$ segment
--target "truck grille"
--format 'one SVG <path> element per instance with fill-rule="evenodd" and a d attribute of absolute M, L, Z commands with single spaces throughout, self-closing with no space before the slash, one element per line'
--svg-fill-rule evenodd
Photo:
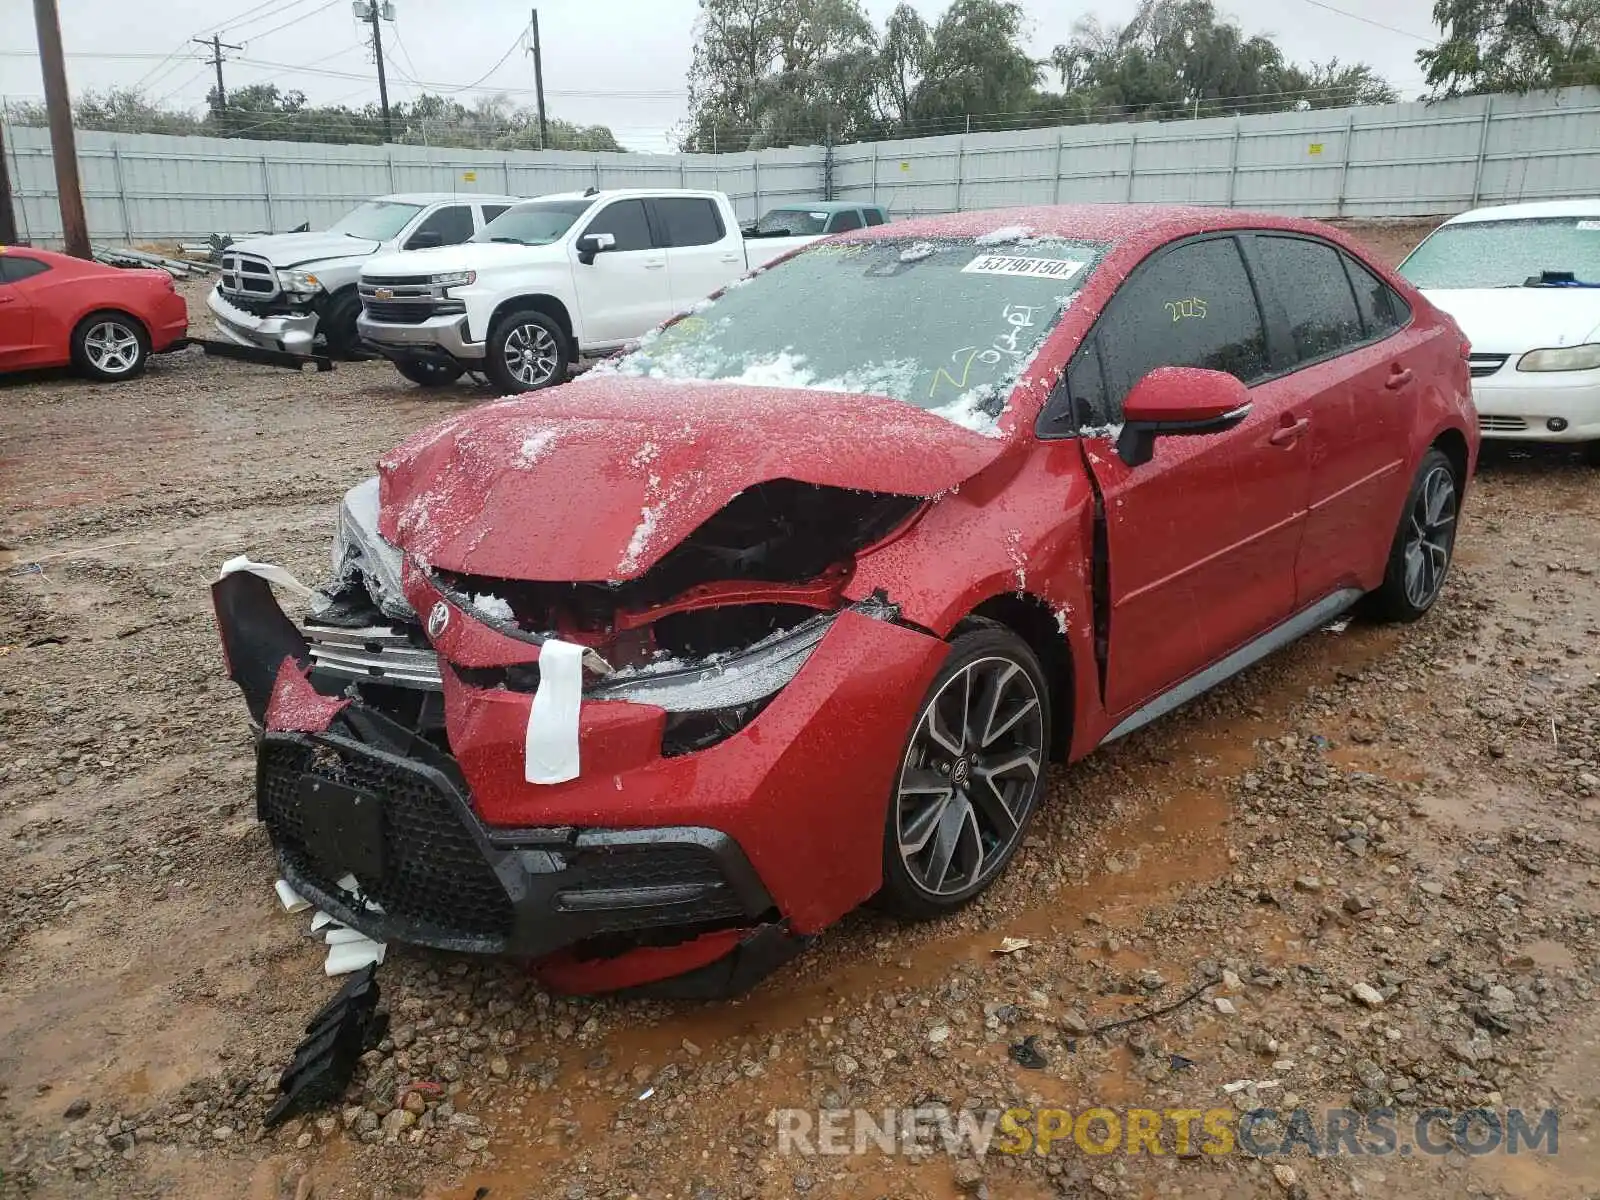
<path fill-rule="evenodd" d="M 314 665 L 323 672 L 345 678 L 436 691 L 441 689 L 441 676 L 436 653 L 432 649 L 414 644 L 405 633 L 387 626 L 378 626 L 352 629 L 308 624 L 302 628 Z"/>
<path fill-rule="evenodd" d="M 394 324 L 418 324 L 439 313 L 464 311 L 464 306 L 458 301 L 445 300 L 437 296 L 428 277 L 392 277 L 377 276 L 363 278 L 357 287 L 364 312 L 371 321 Z"/>
<path fill-rule="evenodd" d="M 269 261 L 261 257 L 230 250 L 223 254 L 218 288 L 223 295 L 250 300 L 270 300 L 279 294 L 275 272 Z"/>
<path fill-rule="evenodd" d="M 380 800 L 385 871 L 382 880 L 363 885 L 369 898 L 381 906 L 386 916 L 412 922 L 435 936 L 503 941 L 512 931 L 513 913 L 509 897 L 475 839 L 455 801 L 442 791 L 430 774 L 397 759 L 339 739 L 323 738 L 315 745 L 268 739 L 261 744 L 258 768 L 258 812 L 279 852 L 311 883 L 337 896 L 341 890 L 317 862 L 317 847 L 308 845 L 300 804 L 300 782 L 308 774 L 367 792 Z"/>
<path fill-rule="evenodd" d="M 1498 372 L 1508 359 L 1509 355 L 1499 354 L 1484 354 L 1474 353 L 1469 355 L 1469 370 L 1472 377 L 1476 378 L 1489 376 Z"/>

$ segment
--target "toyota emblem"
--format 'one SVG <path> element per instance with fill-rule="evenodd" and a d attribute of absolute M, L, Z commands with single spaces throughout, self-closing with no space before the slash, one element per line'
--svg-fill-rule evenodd
<path fill-rule="evenodd" d="M 430 639 L 437 639 L 447 627 L 450 616 L 449 606 L 444 601 L 439 601 L 434 606 L 429 615 L 426 627 L 426 631 Z"/>

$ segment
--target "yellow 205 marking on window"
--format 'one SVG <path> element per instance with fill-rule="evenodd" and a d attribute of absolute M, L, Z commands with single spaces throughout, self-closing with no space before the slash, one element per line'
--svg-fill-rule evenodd
<path fill-rule="evenodd" d="M 1164 302 L 1164 306 L 1171 316 L 1174 323 L 1186 318 L 1193 318 L 1204 319 L 1207 314 L 1207 301 L 1196 297 L 1191 297 L 1180 300 Z"/>

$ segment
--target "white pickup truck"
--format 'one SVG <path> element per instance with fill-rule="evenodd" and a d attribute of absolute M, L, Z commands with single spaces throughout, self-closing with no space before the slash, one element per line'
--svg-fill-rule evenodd
<path fill-rule="evenodd" d="M 466 371 L 484 372 L 503 393 L 532 391 L 563 381 L 578 357 L 609 353 L 754 269 L 815 239 L 807 236 L 744 239 L 728 196 L 718 191 L 623 189 L 546 196 L 510 207 L 464 245 L 372 258 L 361 269 L 359 291 L 363 310 L 356 325 L 364 345 L 391 359 L 404 377 L 425 386 L 447 385 Z"/>
<path fill-rule="evenodd" d="M 354 351 L 357 343 L 356 319 L 361 309 L 355 286 L 363 263 L 376 254 L 462 243 L 519 199 L 485 194 L 418 193 L 387 195 L 362 202 L 325 231 L 268 235 L 235 242 L 222 253 L 220 277 L 207 302 L 222 338 L 246 346 L 303 354 L 319 350 L 341 357 Z"/>

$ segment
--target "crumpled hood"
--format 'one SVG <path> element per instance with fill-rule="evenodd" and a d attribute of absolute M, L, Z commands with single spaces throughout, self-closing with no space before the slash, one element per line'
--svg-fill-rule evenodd
<path fill-rule="evenodd" d="M 1008 445 L 900 401 L 863 395 L 727 384 L 678 384 L 609 375 L 477 408 L 416 435 L 381 461 L 381 533 L 415 558 L 445 569 L 499 578 L 585 582 L 636 578 L 741 492 L 764 481 L 785 478 L 818 485 L 927 497 L 954 487 L 998 459 Z"/>
<path fill-rule="evenodd" d="M 379 248 L 380 243 L 347 235 L 322 232 L 307 232 L 271 235 L 235 242 L 229 248 L 245 253 L 262 256 L 278 268 L 290 268 L 313 262 L 370 255 Z"/>
<path fill-rule="evenodd" d="M 1536 348 L 1577 345 L 1595 339 L 1600 329 L 1600 288 L 1552 288 L 1426 289 L 1423 293 L 1432 303 L 1455 319 L 1475 351 L 1496 354 L 1517 354 Z"/>

